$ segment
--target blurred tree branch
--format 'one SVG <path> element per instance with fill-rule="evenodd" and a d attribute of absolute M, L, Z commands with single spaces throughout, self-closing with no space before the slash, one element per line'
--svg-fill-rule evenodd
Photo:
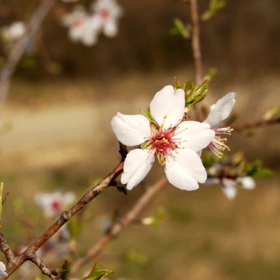
<path fill-rule="evenodd" d="M 11 78 L 18 63 L 24 54 L 26 47 L 30 41 L 35 35 L 38 31 L 44 19 L 56 2 L 58 0 L 45 0 L 37 9 L 32 16 L 29 23 L 27 31 L 23 37 L 16 42 L 9 54 L 6 62 L 0 71 L 0 110 L 5 102 L 8 92 Z"/>
<path fill-rule="evenodd" d="M 253 128 L 257 128 L 261 126 L 272 125 L 272 124 L 276 124 L 280 123 L 280 117 L 275 117 L 277 118 L 273 118 L 266 120 L 264 119 L 250 123 L 240 124 L 231 124 L 230 126 L 236 131 L 241 131 Z"/>
<path fill-rule="evenodd" d="M 191 22 L 192 29 L 191 38 L 191 43 L 193 52 L 194 66 L 194 78 L 195 84 L 202 84 L 203 80 L 202 59 L 200 43 L 200 19 L 199 15 L 198 10 L 197 0 L 190 0 L 186 2 L 188 3 L 190 8 Z M 201 121 L 203 120 L 202 115 L 201 105 L 200 104 L 196 104 L 195 106 L 197 121 Z"/>
<path fill-rule="evenodd" d="M 79 259 L 74 262 L 71 271 L 71 275 L 76 273 L 81 267 L 89 261 L 96 257 L 102 250 L 106 244 L 124 229 L 134 221 L 136 217 L 139 213 L 150 201 L 167 183 L 167 179 L 164 177 L 152 186 L 147 189 L 146 191 L 138 200 L 122 219 L 116 221 L 102 237 L 87 251 L 86 255 Z"/>
<path fill-rule="evenodd" d="M 20 266 L 27 260 L 30 259 L 30 254 L 34 253 L 54 235 L 61 227 L 79 211 L 84 208 L 86 204 L 87 204 L 96 197 L 110 185 L 115 184 L 115 180 L 119 175 L 122 171 L 123 165 L 123 158 L 113 171 L 107 176 L 97 185 L 86 192 L 84 196 L 68 211 L 64 211 L 56 222 L 40 237 L 32 244 L 20 255 L 16 257 L 12 255 L 7 243 L 4 239 L 0 239 L 0 248 L 4 254 L 8 252 L 10 254 L 6 255 L 8 261 L 7 272 L 9 276 Z M 43 274 L 49 273 L 45 267 L 46 266 L 41 266 L 44 267 L 44 272 L 42 269 Z M 55 277 L 50 279 L 56 279 Z"/>

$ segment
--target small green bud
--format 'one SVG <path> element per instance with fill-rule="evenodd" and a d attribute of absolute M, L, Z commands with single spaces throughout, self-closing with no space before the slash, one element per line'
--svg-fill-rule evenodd
<path fill-rule="evenodd" d="M 202 14 L 201 19 L 203 21 L 209 20 L 212 17 L 221 9 L 225 7 L 226 4 L 224 0 L 211 0 L 209 4 L 208 10 Z"/>
<path fill-rule="evenodd" d="M 174 19 L 173 20 L 173 26 L 170 30 L 170 33 L 174 35 L 181 35 L 182 37 L 186 39 L 190 39 L 191 35 L 191 26 L 189 24 L 185 25 L 180 19 L 176 18 Z"/>

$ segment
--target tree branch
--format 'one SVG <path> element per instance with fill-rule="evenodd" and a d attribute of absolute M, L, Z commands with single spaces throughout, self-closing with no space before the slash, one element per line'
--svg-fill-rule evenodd
<path fill-rule="evenodd" d="M 27 259 L 31 261 L 38 266 L 38 267 L 42 272 L 43 274 L 47 275 L 50 279 L 55 280 L 61 280 L 55 271 L 51 271 L 43 262 L 34 252 L 28 251 L 26 254 Z"/>
<path fill-rule="evenodd" d="M 241 131 L 253 128 L 257 128 L 263 126 L 275 124 L 280 123 L 280 117 L 276 117 L 278 118 L 272 118 L 268 120 L 264 120 L 264 119 L 254 122 L 245 124 L 239 124 L 241 125 L 235 124 L 231 124 L 230 127 L 232 128 L 236 131 Z"/>
<path fill-rule="evenodd" d="M 120 220 L 115 222 L 105 234 L 90 248 L 85 256 L 75 261 L 71 269 L 70 274 L 73 275 L 85 264 L 89 261 L 96 257 L 102 250 L 105 246 L 108 243 L 117 235 L 130 224 L 135 220 L 135 218 L 140 212 L 150 201 L 163 187 L 167 183 L 167 179 L 164 177 L 147 190 L 138 200 L 127 214 Z"/>
<path fill-rule="evenodd" d="M 123 170 L 123 158 L 121 161 L 111 173 L 107 176 L 97 185 L 93 188 L 87 191 L 83 197 L 68 211 L 64 211 L 55 223 L 41 236 L 32 244 L 28 248 L 28 249 L 19 256 L 12 259 L 10 263 L 8 264 L 6 272 L 10 275 L 21 265 L 27 260 L 30 253 L 34 253 L 54 235 L 61 227 L 79 211 L 84 208 L 86 204 L 87 204 L 96 197 L 110 185 L 115 183 L 114 181 L 119 175 Z"/>
<path fill-rule="evenodd" d="M 200 43 L 200 20 L 198 11 L 197 0 L 190 0 L 186 2 L 189 4 L 190 8 L 191 19 L 192 31 L 191 41 L 193 53 L 194 65 L 194 76 L 195 84 L 202 84 L 203 80 L 202 59 Z M 194 106 L 196 113 L 196 117 L 198 121 L 202 121 L 203 120 L 201 107 L 200 103 L 199 103 Z"/>

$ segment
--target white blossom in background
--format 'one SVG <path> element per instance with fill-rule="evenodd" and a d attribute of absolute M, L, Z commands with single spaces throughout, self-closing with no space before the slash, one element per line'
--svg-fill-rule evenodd
<path fill-rule="evenodd" d="M 6 271 L 6 267 L 4 263 L 2 262 L 0 262 L 0 275 L 1 277 L 5 277 L 5 278 L 9 275 L 4 271 Z"/>
<path fill-rule="evenodd" d="M 117 35 L 118 29 L 118 20 L 123 14 L 123 9 L 117 4 L 115 0 L 97 0 L 92 6 L 93 12 L 92 23 L 95 27 L 95 28 L 101 32 L 103 31 L 104 34 L 108 37 L 114 37 Z"/>
<path fill-rule="evenodd" d="M 226 178 L 224 178 L 221 180 L 222 188 L 223 193 L 227 196 L 228 199 L 234 199 L 237 193 L 237 187 L 240 186 L 245 189 L 246 189 L 250 190 L 255 188 L 255 182 L 252 177 L 246 176 L 244 177 L 239 177 L 235 180 Z"/>
<path fill-rule="evenodd" d="M 64 26 L 69 28 L 68 34 L 70 38 L 73 42 L 80 42 L 87 46 L 93 46 L 97 41 L 98 31 L 94 26 L 92 22 L 92 16 L 89 15 L 86 11 L 83 6 L 78 5 L 74 8 L 73 12 L 66 15 L 62 18 L 62 23 Z"/>
<path fill-rule="evenodd" d="M 231 200 L 235 198 L 237 194 L 237 189 L 239 186 L 245 189 L 250 190 L 254 189 L 255 187 L 255 182 L 253 178 L 248 176 L 244 177 L 239 177 L 235 179 L 227 178 L 225 177 L 221 179 L 217 178 L 208 178 L 206 181 L 207 184 L 220 184 L 222 191 L 225 195 L 227 198 Z"/>
<path fill-rule="evenodd" d="M 130 146 L 136 146 L 141 145 L 141 149 L 135 149 L 129 152 L 124 163 L 124 171 L 121 177 L 121 181 L 130 190 L 143 180 L 150 170 L 156 156 L 159 162 L 164 168 L 168 181 L 177 188 L 185 190 L 194 190 L 198 188 L 198 182 L 203 183 L 207 177 L 206 171 L 198 154 L 199 151 L 208 146 L 216 134 L 207 123 L 202 123 L 194 121 L 183 121 L 185 105 L 185 92 L 181 89 L 174 90 L 174 88 L 170 85 L 157 92 L 150 104 L 150 112 L 153 119 L 151 120 L 142 115 L 125 115 L 118 113 L 112 118 L 111 125 L 114 132 L 118 140 L 125 145 Z"/>
<path fill-rule="evenodd" d="M 214 139 L 210 143 L 209 147 L 213 153 L 219 157 L 222 157 L 224 149 L 228 149 L 229 151 L 229 147 L 225 144 L 226 138 L 222 138 L 218 135 L 223 134 L 231 134 L 232 130 L 230 127 L 220 128 L 216 128 L 216 127 L 221 121 L 226 119 L 230 114 L 235 104 L 236 100 L 234 99 L 236 94 L 235 92 L 230 92 L 220 99 L 214 104 L 210 106 L 210 112 L 207 118 L 204 122 L 205 123 L 209 124 L 211 128 L 215 131 L 215 135 Z"/>
<path fill-rule="evenodd" d="M 59 191 L 52 193 L 40 193 L 36 195 L 35 200 L 38 205 L 42 208 L 44 209 L 44 213 L 46 217 L 52 217 L 56 215 L 61 213 L 66 207 L 73 203 L 76 197 L 74 193 L 72 192 L 63 193 Z"/>
<path fill-rule="evenodd" d="M 17 21 L 11 24 L 12 25 L 2 27 L 1 32 L 4 40 L 10 43 L 13 43 L 20 39 L 25 33 L 27 29 L 26 25 L 24 22 L 20 21 Z"/>

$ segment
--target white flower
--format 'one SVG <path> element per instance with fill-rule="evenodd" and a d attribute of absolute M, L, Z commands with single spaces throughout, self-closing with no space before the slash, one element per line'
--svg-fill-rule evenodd
<path fill-rule="evenodd" d="M 117 35 L 117 20 L 122 16 L 123 12 L 122 8 L 117 4 L 115 0 L 97 0 L 97 2 L 92 5 L 92 6 L 94 13 L 92 20 L 92 24 L 94 25 L 96 29 L 103 31 L 104 34 L 109 37 L 113 37 Z"/>
<path fill-rule="evenodd" d="M 249 176 L 244 176 L 246 177 L 238 177 L 236 180 L 236 182 L 240 184 L 244 189 L 246 189 L 250 190 L 255 188 L 255 182 L 253 178 Z"/>
<path fill-rule="evenodd" d="M 9 26 L 6 26 L 2 28 L 2 34 L 5 40 L 11 43 L 14 42 L 15 42 L 21 38 L 24 34 L 26 31 L 26 25 L 25 23 L 20 21 L 16 21 Z"/>
<path fill-rule="evenodd" d="M 62 24 L 70 29 L 68 33 L 70 38 L 73 42 L 82 42 L 84 45 L 89 46 L 93 46 L 97 41 L 98 31 L 94 26 L 92 22 L 92 16 L 89 16 L 87 12 L 85 10 L 83 6 L 77 5 L 79 6 L 76 6 L 72 13 L 65 15 L 62 19 Z"/>
<path fill-rule="evenodd" d="M 236 180 L 226 178 L 222 178 L 221 182 L 222 184 L 222 190 L 225 195 L 226 195 L 228 199 L 234 199 L 237 193 L 237 185 L 239 185 L 245 189 L 250 189 L 250 190 L 255 188 L 255 182 L 252 177 L 246 176 L 244 177 L 240 177 L 236 178 Z"/>
<path fill-rule="evenodd" d="M 204 122 L 209 124 L 211 128 L 215 131 L 215 135 L 214 139 L 210 143 L 209 147 L 218 157 L 222 157 L 223 153 L 221 152 L 227 149 L 229 150 L 229 147 L 225 144 L 226 138 L 222 138 L 217 135 L 222 134 L 231 134 L 232 130 L 230 127 L 220 128 L 215 128 L 219 123 L 220 121 L 224 120 L 228 117 L 232 110 L 235 104 L 236 100 L 234 99 L 236 94 L 237 93 L 231 92 L 230 92 L 216 102 L 216 104 L 211 105 L 210 110 L 210 112 L 207 118 Z"/>
<path fill-rule="evenodd" d="M 64 194 L 62 192 L 56 191 L 58 192 L 50 193 L 39 193 L 35 198 L 37 204 L 44 209 L 44 213 L 46 217 L 51 217 L 58 214 L 62 211 L 70 204 L 75 200 L 75 194 L 71 192 L 68 192 Z"/>
<path fill-rule="evenodd" d="M 9 275 L 4 271 L 6 271 L 6 267 L 4 263 L 2 262 L 0 262 L 0 275 L 1 277 L 5 277 L 5 278 Z"/>
<path fill-rule="evenodd" d="M 131 189 L 143 180 L 151 168 L 156 154 L 161 165 L 163 165 L 167 178 L 171 184 L 180 189 L 189 190 L 193 190 L 198 188 L 198 182 L 203 183 L 207 177 L 206 171 L 197 153 L 202 149 L 209 145 L 215 134 L 208 124 L 194 121 L 183 121 L 185 102 L 185 92 L 181 89 L 174 90 L 170 85 L 157 92 L 150 104 L 150 112 L 153 119 L 149 122 L 147 118 L 142 115 L 124 115 L 120 113 L 113 117 L 111 123 L 112 128 L 118 140 L 122 143 L 128 146 L 132 146 L 141 145 L 141 149 L 135 149 L 129 152 L 124 163 L 124 172 L 121 178 L 121 182 L 127 185 L 127 189 Z"/>

